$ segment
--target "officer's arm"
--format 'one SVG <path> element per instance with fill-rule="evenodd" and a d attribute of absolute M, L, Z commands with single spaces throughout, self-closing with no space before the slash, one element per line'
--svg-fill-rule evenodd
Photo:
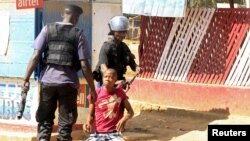
<path fill-rule="evenodd" d="M 95 101 L 96 99 L 96 95 L 94 81 L 92 73 L 90 67 L 88 60 L 81 60 L 81 66 L 84 73 L 83 73 L 88 84 L 91 89 L 92 100 Z"/>
<path fill-rule="evenodd" d="M 39 62 L 40 56 L 43 49 L 47 34 L 47 25 L 46 27 L 45 25 L 39 34 L 34 42 L 33 46 L 34 50 L 34 51 L 31 58 L 30 59 L 30 60 L 27 67 L 26 72 L 24 79 L 24 85 L 27 82 L 29 82 L 30 77 Z"/>
<path fill-rule="evenodd" d="M 29 62 L 27 67 L 24 79 L 24 83 L 29 82 L 30 77 L 34 70 L 35 70 L 36 66 L 37 65 L 39 61 L 40 55 L 41 54 L 40 51 L 35 49 Z"/>
<path fill-rule="evenodd" d="M 108 68 L 106 64 L 102 64 L 100 65 L 101 71 L 102 75 Z"/>
<path fill-rule="evenodd" d="M 103 74 L 108 68 L 107 64 L 108 66 L 108 54 L 110 47 L 108 43 L 104 43 L 101 48 L 99 55 L 99 60 L 101 72 Z"/>

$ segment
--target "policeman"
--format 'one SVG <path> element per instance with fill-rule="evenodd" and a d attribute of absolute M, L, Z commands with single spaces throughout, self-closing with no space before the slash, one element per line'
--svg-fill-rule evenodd
<path fill-rule="evenodd" d="M 129 24 L 128 19 L 124 16 L 115 16 L 109 21 L 108 25 L 110 29 L 110 32 L 108 33 L 109 37 L 107 41 L 104 42 L 101 48 L 99 56 L 99 60 L 94 72 L 93 73 L 95 80 L 99 82 L 99 86 L 102 85 L 101 78 L 101 74 L 103 74 L 108 68 L 112 68 L 116 70 L 118 75 L 118 80 L 125 80 L 124 74 L 125 74 L 127 70 L 126 67 L 129 66 L 134 71 L 136 71 L 137 66 L 134 60 L 136 58 L 135 57 L 131 52 L 127 45 L 123 41 L 125 38 L 127 34 Z"/>
<path fill-rule="evenodd" d="M 37 140 L 42 141 L 50 141 L 51 134 L 53 127 L 56 109 L 59 108 L 58 125 L 58 132 L 57 141 L 71 141 L 72 139 L 71 134 L 73 125 L 75 124 L 78 115 L 77 110 L 77 97 L 79 86 L 79 79 L 76 72 L 81 69 L 91 89 L 92 100 L 95 101 L 96 97 L 95 88 L 91 71 L 88 61 L 90 57 L 88 44 L 85 36 L 81 30 L 75 27 L 79 18 L 83 11 L 81 7 L 71 4 L 65 6 L 61 22 L 50 23 L 44 26 L 42 30 L 37 37 L 33 45 L 34 52 L 29 62 L 24 79 L 22 90 L 23 92 L 27 92 L 30 88 L 26 87 L 32 73 L 36 67 L 42 54 L 44 54 L 45 67 L 42 70 L 40 78 L 41 85 L 40 96 L 40 100 L 36 114 L 36 119 L 38 123 L 37 132 Z"/>

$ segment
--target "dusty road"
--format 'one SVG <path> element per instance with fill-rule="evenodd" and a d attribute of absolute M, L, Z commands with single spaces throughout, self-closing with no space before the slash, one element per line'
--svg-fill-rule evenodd
<path fill-rule="evenodd" d="M 139 115 L 136 116 L 131 120 L 127 123 L 126 131 L 128 132 L 146 134 L 152 135 L 145 139 L 136 139 L 136 141 L 183 141 L 207 141 L 207 130 L 208 124 L 250 124 L 250 117 L 232 115 L 226 110 L 221 109 L 212 111 L 195 111 L 172 108 L 168 108 L 165 110 L 142 110 Z"/>
<path fill-rule="evenodd" d="M 153 108 L 151 109 L 146 107 L 151 107 L 149 103 L 147 106 L 144 106 L 137 104 L 132 104 L 133 107 L 136 113 L 136 115 L 130 120 L 128 122 L 126 126 L 126 130 L 123 134 L 126 140 L 127 141 L 207 141 L 207 130 L 208 124 L 250 124 L 250 117 L 247 117 L 232 115 L 226 110 L 222 109 L 209 111 L 200 111 L 186 110 L 169 107 L 161 110 Z M 30 133 L 25 133 L 9 132 L 5 129 L 6 130 L 1 130 L 0 141 L 36 141 L 36 132 Z M 83 141 L 88 135 L 83 133 L 81 129 L 73 132 L 74 141 Z M 53 134 L 51 140 L 52 141 L 56 141 L 56 134 Z"/>

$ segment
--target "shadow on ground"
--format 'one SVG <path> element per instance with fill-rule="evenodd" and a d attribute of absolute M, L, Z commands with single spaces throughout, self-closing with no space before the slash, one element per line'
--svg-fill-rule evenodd
<path fill-rule="evenodd" d="M 130 120 L 128 122 L 126 126 L 126 130 L 123 134 L 126 141 L 179 141 L 183 141 L 183 135 L 187 135 L 189 133 L 193 131 L 206 131 L 208 124 L 214 121 L 221 120 L 227 120 L 230 114 L 228 109 L 212 109 L 208 111 L 198 111 L 179 109 L 172 108 L 168 108 L 165 110 L 140 110 L 139 114 Z M 72 133 L 73 141 L 81 141 L 85 140 L 88 136 L 88 134 L 84 134 L 81 130 L 77 130 Z M 196 138 L 200 141 L 204 141 L 204 138 L 198 139 L 197 134 L 192 134 L 192 137 Z M 51 137 L 51 141 L 56 141 L 56 134 Z M 188 139 L 186 137 L 184 141 L 195 141 L 192 139 Z M 30 141 L 35 141 L 36 139 L 34 136 Z M 206 136 L 204 132 L 204 137 Z"/>
<path fill-rule="evenodd" d="M 175 137 L 177 137 L 192 131 L 196 130 L 200 131 L 204 131 L 206 130 L 209 123 L 215 120 L 227 119 L 230 113 L 229 114 L 229 109 L 212 109 L 209 111 L 192 111 L 180 109 L 169 108 L 165 110 L 145 110 L 141 111 L 139 115 L 128 121 L 127 125 L 126 126 L 126 132 L 132 132 L 144 134 L 152 134 L 153 136 L 148 140 L 168 141 Z"/>

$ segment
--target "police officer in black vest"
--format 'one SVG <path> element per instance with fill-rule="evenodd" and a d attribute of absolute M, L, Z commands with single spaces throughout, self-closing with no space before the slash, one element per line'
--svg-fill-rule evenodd
<path fill-rule="evenodd" d="M 41 72 L 40 79 L 41 86 L 40 95 L 40 100 L 36 114 L 36 119 L 38 123 L 38 131 L 37 140 L 42 141 L 49 141 L 51 136 L 52 129 L 54 122 L 56 108 L 59 107 L 58 128 L 58 132 L 57 141 L 71 141 L 72 139 L 71 134 L 73 125 L 75 124 L 78 115 L 77 110 L 77 97 L 79 86 L 79 79 L 77 73 L 81 69 L 91 89 L 92 100 L 96 101 L 96 93 L 91 70 L 88 61 L 90 58 L 88 43 L 81 29 L 75 27 L 82 12 L 82 8 L 76 5 L 70 4 L 65 6 L 63 16 L 62 22 L 58 22 L 47 24 L 38 35 L 33 45 L 34 52 L 29 62 L 24 79 L 22 90 L 22 92 L 27 92 L 29 89 L 29 78 L 39 62 L 39 58 L 43 55 L 44 66 Z"/>
<path fill-rule="evenodd" d="M 109 25 L 108 23 L 110 29 L 109 36 L 108 40 L 104 42 L 101 48 L 99 56 L 99 60 L 94 72 L 93 73 L 95 80 L 99 82 L 99 86 L 103 85 L 102 84 L 101 74 L 103 74 L 108 68 L 112 68 L 116 70 L 118 75 L 118 80 L 122 81 L 126 80 L 124 76 L 127 70 L 127 66 L 131 66 L 129 67 L 134 71 L 136 71 L 137 65 L 134 61 L 135 57 L 131 52 L 127 45 L 123 41 L 125 38 L 127 34 L 129 24 L 128 19 L 124 16 L 115 16 L 109 21 Z"/>

